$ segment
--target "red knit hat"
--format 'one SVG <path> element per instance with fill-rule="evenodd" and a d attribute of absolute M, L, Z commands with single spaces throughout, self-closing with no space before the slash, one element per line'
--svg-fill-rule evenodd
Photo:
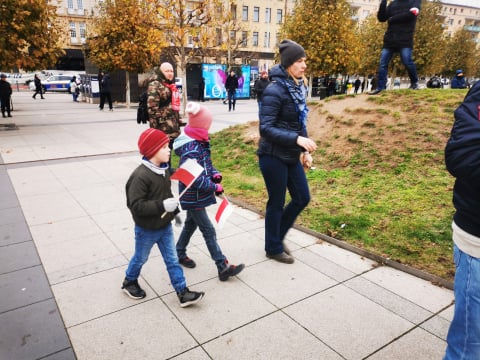
<path fill-rule="evenodd" d="M 209 130 L 212 122 L 212 115 L 210 111 L 206 107 L 195 102 L 188 102 L 186 106 L 186 112 L 188 115 L 188 122 L 189 126 L 195 128 L 199 128 Z"/>
<path fill-rule="evenodd" d="M 143 155 L 148 159 L 152 158 L 158 151 L 161 148 L 167 143 L 169 142 L 169 137 L 163 132 L 157 129 L 150 128 L 141 133 L 138 142 L 139 151 Z"/>

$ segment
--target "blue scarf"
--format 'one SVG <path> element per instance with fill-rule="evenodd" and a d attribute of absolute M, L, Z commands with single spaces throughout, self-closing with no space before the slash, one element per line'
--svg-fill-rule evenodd
<path fill-rule="evenodd" d="M 292 79 L 288 79 L 278 78 L 280 79 L 275 79 L 287 88 L 294 102 L 296 107 L 296 111 L 299 112 L 299 121 L 302 125 L 302 129 L 306 129 L 307 117 L 309 110 L 306 104 L 306 100 L 307 90 L 306 86 L 303 84 L 303 79 L 299 79 L 299 84 L 297 85 Z"/>

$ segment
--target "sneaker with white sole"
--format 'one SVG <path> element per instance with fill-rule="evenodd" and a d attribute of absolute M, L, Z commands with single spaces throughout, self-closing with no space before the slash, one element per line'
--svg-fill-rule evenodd
<path fill-rule="evenodd" d="M 144 290 L 139 286 L 138 281 L 137 279 L 133 280 L 129 280 L 125 279 L 123 282 L 122 287 L 123 291 L 131 298 L 137 300 L 141 299 L 146 297 L 146 294 Z"/>
<path fill-rule="evenodd" d="M 204 292 L 200 292 L 190 291 L 188 287 L 181 291 L 181 292 L 177 293 L 177 296 L 180 302 L 180 306 L 183 307 L 187 307 L 194 304 L 198 302 L 203 298 L 204 294 Z"/>

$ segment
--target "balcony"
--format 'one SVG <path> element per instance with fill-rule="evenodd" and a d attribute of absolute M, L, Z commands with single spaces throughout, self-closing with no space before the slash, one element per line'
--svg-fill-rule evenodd
<path fill-rule="evenodd" d="M 66 12 L 68 15 L 79 16 L 86 16 L 86 9 L 82 9 L 66 8 Z"/>

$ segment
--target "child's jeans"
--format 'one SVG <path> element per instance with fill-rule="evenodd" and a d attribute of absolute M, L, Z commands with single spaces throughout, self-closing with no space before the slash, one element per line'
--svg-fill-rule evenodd
<path fill-rule="evenodd" d="M 140 275 L 142 267 L 148 259 L 152 247 L 157 244 L 162 256 L 168 272 L 172 285 L 177 293 L 186 288 L 186 283 L 183 271 L 178 261 L 177 255 L 174 244 L 174 239 L 172 225 L 170 224 L 164 228 L 156 230 L 151 230 L 135 225 L 135 252 L 130 262 L 126 271 L 126 280 L 136 280 Z"/>
<path fill-rule="evenodd" d="M 187 213 L 183 228 L 176 246 L 176 250 L 179 258 L 182 259 L 186 257 L 186 249 L 193 234 L 198 227 L 202 233 L 208 249 L 213 260 L 215 261 L 218 271 L 222 271 L 226 266 L 225 262 L 226 258 L 223 254 L 218 244 L 216 236 L 216 231 L 209 218 L 205 208 L 200 208 L 202 209 L 187 210 Z"/>

